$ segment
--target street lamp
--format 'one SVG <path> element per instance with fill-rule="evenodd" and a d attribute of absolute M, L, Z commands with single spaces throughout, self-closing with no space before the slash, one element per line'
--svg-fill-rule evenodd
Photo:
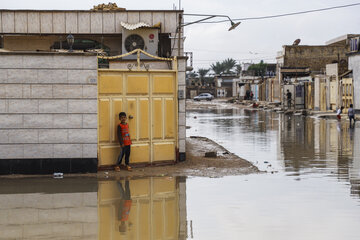
<path fill-rule="evenodd" d="M 182 15 L 195 16 L 200 16 L 205 17 L 205 18 L 192 22 L 181 25 L 183 28 L 183 26 L 187 26 L 192 24 L 199 23 L 212 18 L 219 17 L 223 17 L 228 18 L 229 22 L 230 20 L 231 25 L 228 31 L 234 30 L 241 22 L 234 23 L 229 16 L 225 15 L 216 15 L 198 14 L 184 14 Z"/>
<path fill-rule="evenodd" d="M 224 17 L 228 19 L 229 22 L 230 20 L 231 25 L 228 31 L 234 30 L 241 22 L 234 23 L 229 16 L 225 15 L 217 15 L 199 14 L 180 14 L 179 17 L 179 23 L 178 32 L 179 36 L 178 45 L 178 56 L 180 56 L 180 49 L 181 33 L 181 29 L 182 27 L 197 23 L 203 22 L 203 21 L 217 17 Z M 183 24 L 182 23 L 182 15 L 193 16 L 206 17 L 201 19 L 189 23 Z"/>
<path fill-rule="evenodd" d="M 74 42 L 74 37 L 71 33 L 67 36 L 66 40 L 67 38 L 67 42 L 69 47 L 69 52 L 73 52 L 73 47 L 72 49 Z"/>

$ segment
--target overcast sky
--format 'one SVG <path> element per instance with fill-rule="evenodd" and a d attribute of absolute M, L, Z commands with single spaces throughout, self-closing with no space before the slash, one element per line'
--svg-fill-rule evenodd
<path fill-rule="evenodd" d="M 194 52 L 194 68 L 209 68 L 210 64 L 230 57 L 240 62 L 258 62 L 262 59 L 266 62 L 275 62 L 276 53 L 281 50 L 283 45 L 291 45 L 296 38 L 302 39 L 300 45 L 322 45 L 329 40 L 345 34 L 360 33 L 360 5 L 352 7 L 285 17 L 262 20 L 251 20 L 243 21 L 235 30 L 228 32 L 229 23 L 205 24 L 196 24 L 185 27 L 185 51 Z M 228 15 L 231 19 L 273 15 L 317 9 L 349 4 L 360 2 L 359 0 L 267 0 L 181 0 L 181 7 L 185 13 Z M 109 1 L 87 0 L 18 0 L 12 1 L 0 0 L 0 9 L 55 9 L 66 10 L 70 9 L 81 10 L 87 10 L 100 3 L 105 3 Z M 179 0 L 132 0 L 114 1 L 119 7 L 123 7 L 129 10 L 158 10 L 169 10 L 179 6 Z M 186 16 L 185 21 L 193 21 L 197 19 Z"/>

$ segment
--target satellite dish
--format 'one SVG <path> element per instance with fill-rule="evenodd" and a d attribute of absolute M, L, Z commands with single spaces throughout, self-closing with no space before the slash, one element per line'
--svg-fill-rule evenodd
<path fill-rule="evenodd" d="M 298 46 L 301 40 L 300 39 L 296 39 L 293 43 L 293 45 L 295 45 L 296 46 L 297 44 Z"/>

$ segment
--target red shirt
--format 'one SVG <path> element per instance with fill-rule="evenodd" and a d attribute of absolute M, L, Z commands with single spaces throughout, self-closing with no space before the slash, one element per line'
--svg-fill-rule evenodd
<path fill-rule="evenodd" d="M 120 221 L 127 221 L 129 216 L 130 210 L 132 204 L 132 200 L 125 200 L 124 203 L 123 208 L 121 213 L 121 217 Z"/>
<path fill-rule="evenodd" d="M 119 123 L 119 125 L 121 129 L 121 135 L 123 142 L 124 145 L 127 146 L 132 144 L 131 140 L 130 139 L 128 124 L 123 124 Z"/>

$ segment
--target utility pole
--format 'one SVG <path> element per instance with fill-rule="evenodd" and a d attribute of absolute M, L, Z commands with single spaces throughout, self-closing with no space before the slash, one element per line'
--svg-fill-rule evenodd
<path fill-rule="evenodd" d="M 181 28 L 182 24 L 182 15 L 180 12 L 179 17 L 179 22 L 178 27 L 179 25 L 178 32 L 178 56 L 180 56 L 181 50 L 180 52 L 181 43 L 180 45 L 181 41 L 180 43 L 181 39 L 181 30 L 182 26 Z"/>

